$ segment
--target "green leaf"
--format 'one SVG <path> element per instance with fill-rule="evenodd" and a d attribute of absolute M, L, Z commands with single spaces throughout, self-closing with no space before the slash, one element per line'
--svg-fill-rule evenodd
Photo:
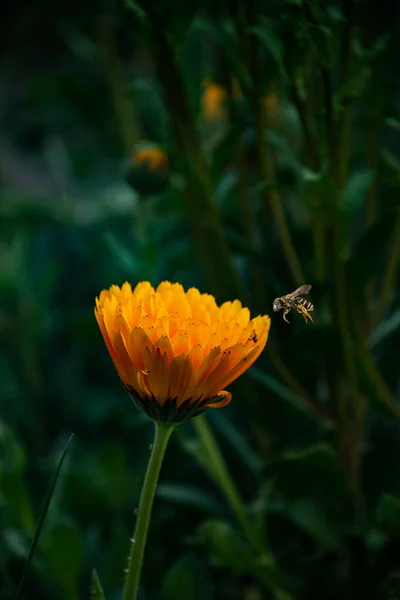
<path fill-rule="evenodd" d="M 218 474 L 213 465 L 212 461 L 210 461 L 208 453 L 201 442 L 198 438 L 191 438 L 186 435 L 183 428 L 176 428 L 176 438 L 184 451 L 188 453 L 204 470 L 214 481 L 218 479 Z"/>
<path fill-rule="evenodd" d="M 311 409 L 302 398 L 293 392 L 283 384 L 272 376 L 253 366 L 248 372 L 249 376 L 260 383 L 277 396 L 294 407 L 295 409 L 307 414 L 317 419 L 328 429 L 332 429 L 332 424 L 319 415 L 317 416 L 309 410 Z"/>
<path fill-rule="evenodd" d="M 347 497 L 346 488 L 336 454 L 333 448 L 326 444 L 320 443 L 303 450 L 295 450 L 286 452 L 277 460 L 272 462 L 265 467 L 265 476 L 275 479 L 275 488 L 282 492 L 287 499 L 296 500 L 306 497 L 314 498 L 318 501 L 322 501 L 327 507 L 332 501 L 333 505 L 339 496 L 343 502 Z"/>
<path fill-rule="evenodd" d="M 179 484 L 158 484 L 156 495 L 164 500 L 194 507 L 204 511 L 209 514 L 222 515 L 224 511 L 223 506 L 203 490 L 194 486 L 191 486 Z"/>
<path fill-rule="evenodd" d="M 360 289 L 373 278 L 375 273 L 382 272 L 386 254 L 386 249 L 392 238 L 392 234 L 398 215 L 397 211 L 391 211 L 369 228 L 360 238 L 353 248 L 351 257 L 347 260 L 347 272 L 348 278 L 355 289 Z"/>
<path fill-rule="evenodd" d="M 76 589 L 80 575 L 83 563 L 83 550 L 81 537 L 78 528 L 71 522 L 60 522 L 43 536 L 40 546 L 46 557 L 46 575 L 59 584 L 64 590 L 68 591 Z"/>
<path fill-rule="evenodd" d="M 138 258 L 116 238 L 116 236 L 110 233 L 106 233 L 104 236 L 104 240 L 108 247 L 118 266 L 134 279 L 139 271 L 140 266 Z"/>
<path fill-rule="evenodd" d="M 391 128 L 400 133 L 400 122 L 398 119 L 394 118 L 386 118 L 384 122 L 384 124 Z"/>
<path fill-rule="evenodd" d="M 331 522 L 324 513 L 321 507 L 314 502 L 309 498 L 303 498 L 287 505 L 285 510 L 291 521 L 308 534 L 322 546 L 328 549 L 340 550 L 341 546 L 340 533 L 334 523 Z"/>
<path fill-rule="evenodd" d="M 35 519 L 32 506 L 24 476 L 26 458 L 22 447 L 16 439 L 10 427 L 0 421 L 0 486 L 1 492 L 10 509 L 13 523 L 22 529 L 25 534 L 29 536 L 33 534 L 35 527 Z"/>
<path fill-rule="evenodd" d="M 237 427 L 224 415 L 222 411 L 216 411 L 211 413 L 209 418 L 213 425 L 225 439 L 236 453 L 240 456 L 248 468 L 255 473 L 259 472 L 262 466 L 263 462 L 249 445 L 241 430 Z"/>
<path fill-rule="evenodd" d="M 353 61 L 347 78 L 339 92 L 338 96 L 335 101 L 336 108 L 339 108 L 342 102 L 346 102 L 350 99 L 360 98 L 365 92 L 371 75 L 371 65 L 381 52 L 386 48 L 390 37 L 386 34 L 379 37 L 367 50 L 358 46 L 358 57 Z"/>
<path fill-rule="evenodd" d="M 208 520 L 201 524 L 199 531 L 199 537 L 210 552 L 212 562 L 217 565 L 229 567 L 235 574 L 244 574 L 252 571 L 253 565 L 253 557 L 248 546 L 240 539 L 236 531 L 227 522 L 219 520 Z"/>
<path fill-rule="evenodd" d="M 91 592 L 91 599 L 94 600 L 105 600 L 105 597 L 101 583 L 97 573 L 95 569 L 92 570 Z"/>
<path fill-rule="evenodd" d="M 44 506 L 33 538 L 29 553 L 20 582 L 16 598 L 18 600 L 21 596 L 25 582 L 26 576 L 29 569 L 37 546 L 44 523 L 55 489 L 59 476 L 71 442 L 73 437 L 72 433 L 68 440 L 58 463 L 52 482 L 45 500 Z"/>
<path fill-rule="evenodd" d="M 185 556 L 176 561 L 166 573 L 162 586 L 162 596 L 163 600 L 210 600 L 212 596 L 209 583 L 203 570 L 201 563 L 193 556 Z"/>
<path fill-rule="evenodd" d="M 250 28 L 250 31 L 256 35 L 275 63 L 279 74 L 285 80 L 286 74 L 284 63 L 284 47 L 282 40 L 276 32 L 276 28 L 266 19 L 261 19 L 261 24 Z"/>
<path fill-rule="evenodd" d="M 375 347 L 388 337 L 392 335 L 397 332 L 400 327 L 400 310 L 397 310 L 388 318 L 381 322 L 371 334 L 370 345 L 373 349 Z"/>
<path fill-rule="evenodd" d="M 373 182 L 375 177 L 374 172 L 368 169 L 364 169 L 353 173 L 343 193 L 341 207 L 342 211 L 350 218 L 354 217 L 361 209 L 365 201 L 365 197 Z"/>
<path fill-rule="evenodd" d="M 234 72 L 243 91 L 248 91 L 251 87 L 251 79 L 249 71 L 240 53 L 239 47 L 235 38 L 233 27 L 230 23 L 223 24 L 223 26 L 218 25 L 208 20 L 200 18 L 196 20 L 196 26 L 202 32 L 213 39 L 213 41 L 220 45 L 228 60 L 233 71 Z"/>
<path fill-rule="evenodd" d="M 400 536 L 400 499 L 390 494 L 383 494 L 379 502 L 377 512 L 377 518 L 382 527 L 392 536 Z"/>
<path fill-rule="evenodd" d="M 147 16 L 140 3 L 136 0 L 124 0 L 126 7 L 132 11 L 139 20 L 145 23 L 147 22 Z"/>

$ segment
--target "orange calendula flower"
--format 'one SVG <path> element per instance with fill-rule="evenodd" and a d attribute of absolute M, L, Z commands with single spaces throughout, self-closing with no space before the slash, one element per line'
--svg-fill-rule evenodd
<path fill-rule="evenodd" d="M 221 85 L 207 80 L 205 83 L 205 87 L 202 100 L 204 114 L 208 120 L 215 120 L 223 118 L 226 114 L 226 104 L 228 97 L 228 93 Z"/>
<path fill-rule="evenodd" d="M 136 405 L 155 421 L 179 423 L 199 414 L 207 407 L 223 407 L 231 401 L 231 394 L 224 389 L 247 370 L 256 360 L 266 345 L 270 324 L 269 316 L 259 316 L 251 320 L 249 310 L 243 307 L 239 301 L 227 302 L 218 307 L 213 296 L 201 293 L 194 287 L 185 292 L 181 284 L 164 281 L 155 290 L 149 282 L 141 282 L 132 290 L 131 285 L 125 282 L 122 287 L 114 285 L 108 290 L 104 290 L 96 300 L 95 315 L 105 341 L 121 380 L 131 395 Z"/>
<path fill-rule="evenodd" d="M 154 171 L 163 170 L 167 169 L 168 165 L 168 157 L 166 153 L 162 148 L 154 146 L 150 146 L 136 149 L 132 157 L 132 166 L 145 165 L 150 170 Z"/>

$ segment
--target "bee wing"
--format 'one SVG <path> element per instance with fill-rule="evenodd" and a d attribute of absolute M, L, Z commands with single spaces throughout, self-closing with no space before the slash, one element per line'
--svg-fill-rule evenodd
<path fill-rule="evenodd" d="M 307 284 L 297 288 L 296 290 L 289 294 L 285 296 L 286 299 L 298 297 L 299 296 L 308 294 L 312 287 L 312 286 Z"/>

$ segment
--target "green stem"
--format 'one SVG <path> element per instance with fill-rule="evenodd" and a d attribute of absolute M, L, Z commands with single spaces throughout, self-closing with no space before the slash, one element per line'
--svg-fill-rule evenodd
<path fill-rule="evenodd" d="M 214 477 L 224 495 L 244 533 L 249 542 L 256 551 L 264 555 L 266 552 L 265 545 L 258 532 L 247 515 L 242 499 L 233 480 L 232 479 L 221 452 L 218 446 L 211 429 L 204 415 L 193 420 L 194 426 L 208 455 Z M 270 561 L 273 559 L 269 556 Z"/>
<path fill-rule="evenodd" d="M 388 261 L 382 283 L 381 293 L 378 300 L 375 317 L 375 325 L 378 325 L 389 303 L 394 287 L 398 273 L 399 262 L 400 258 L 400 215 L 399 215 L 395 224 L 394 235 L 392 242 Z"/>
<path fill-rule="evenodd" d="M 122 600 L 135 600 L 137 595 L 143 558 L 147 537 L 153 502 L 159 475 L 166 448 L 171 434 L 175 425 L 167 424 L 155 423 L 155 437 L 142 490 L 141 495 L 136 526 L 132 543 L 123 595 Z"/>
<path fill-rule="evenodd" d="M 122 149 L 128 157 L 132 151 L 134 143 L 137 141 L 140 135 L 138 121 L 133 102 L 128 92 L 124 77 L 123 66 L 119 57 L 115 35 L 114 16 L 107 7 L 102 12 L 97 18 L 97 33 L 98 45 L 103 68 L 109 90 L 111 102 L 113 106 L 116 124 L 116 128 L 119 134 Z"/>
<path fill-rule="evenodd" d="M 239 492 L 230 474 L 221 452 L 218 446 L 211 429 L 204 415 L 193 419 L 193 424 L 208 455 L 213 476 L 216 482 L 219 486 L 253 550 L 261 560 L 261 565 L 278 570 L 274 557 L 268 549 L 268 545 L 254 525 L 246 512 L 244 504 Z M 257 576 L 267 589 L 272 591 L 276 600 L 293 600 L 291 594 L 286 590 L 284 586 L 276 581 L 272 582 L 267 569 L 257 569 Z"/>

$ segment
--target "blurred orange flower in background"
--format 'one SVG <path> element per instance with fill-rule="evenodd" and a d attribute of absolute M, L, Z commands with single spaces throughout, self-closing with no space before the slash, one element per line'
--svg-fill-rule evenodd
<path fill-rule="evenodd" d="M 249 310 L 243 307 L 239 301 L 227 302 L 218 307 L 213 296 L 201 293 L 194 287 L 185 292 L 181 284 L 164 281 L 155 290 L 149 282 L 141 282 L 132 290 L 131 285 L 125 282 L 122 287 L 114 285 L 108 290 L 103 290 L 96 300 L 95 315 L 113 362 L 123 383 L 137 406 L 156 421 L 179 423 L 199 414 L 207 407 L 222 407 L 230 402 L 231 394 L 224 389 L 248 369 L 260 355 L 266 344 L 270 326 L 270 317 L 259 316 L 251 320 Z"/>
<path fill-rule="evenodd" d="M 161 148 L 156 146 L 148 146 L 150 147 L 145 147 L 135 150 L 132 156 L 132 165 L 136 166 L 140 165 L 141 166 L 145 165 L 150 170 L 156 171 L 166 169 L 168 166 L 168 156 L 166 152 Z"/>
<path fill-rule="evenodd" d="M 224 87 L 214 82 L 206 80 L 204 84 L 204 91 L 202 101 L 204 116 L 210 120 L 217 120 L 226 116 L 226 104 L 228 97 L 228 92 Z"/>

